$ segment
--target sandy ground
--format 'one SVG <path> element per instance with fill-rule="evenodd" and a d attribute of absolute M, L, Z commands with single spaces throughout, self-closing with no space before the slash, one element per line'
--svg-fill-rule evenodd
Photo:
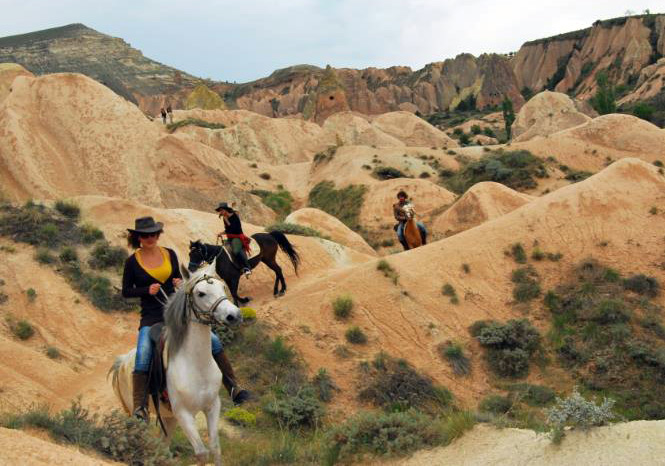
<path fill-rule="evenodd" d="M 536 433 L 532 431 L 516 429 L 498 429 L 485 425 L 479 425 L 449 446 L 420 452 L 405 460 L 382 463 L 404 466 L 437 465 L 464 466 L 496 465 L 525 466 L 535 465 L 544 466 L 593 465 L 604 466 L 665 465 L 665 421 L 636 421 L 595 428 L 588 431 L 568 431 L 561 445 L 553 445 L 546 435 Z"/>

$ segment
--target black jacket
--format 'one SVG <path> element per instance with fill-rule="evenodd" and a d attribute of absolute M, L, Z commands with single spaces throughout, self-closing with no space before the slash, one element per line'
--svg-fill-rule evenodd
<path fill-rule="evenodd" d="M 225 233 L 230 234 L 243 234 L 241 223 L 238 214 L 234 214 L 229 216 L 228 220 L 229 224 L 227 225 L 225 222 Z"/>
<path fill-rule="evenodd" d="M 173 250 L 166 248 L 169 254 L 172 270 L 171 274 L 164 284 L 160 282 L 149 274 L 138 262 L 134 253 L 126 259 L 123 275 L 122 294 L 125 298 L 140 297 L 141 317 L 139 328 L 145 326 L 150 326 L 163 321 L 163 303 L 165 299 L 164 295 L 160 292 L 156 295 L 150 295 L 149 290 L 150 285 L 156 283 L 161 283 L 163 291 L 168 295 L 174 292 L 173 278 L 182 278 L 179 267 L 178 258 Z"/>

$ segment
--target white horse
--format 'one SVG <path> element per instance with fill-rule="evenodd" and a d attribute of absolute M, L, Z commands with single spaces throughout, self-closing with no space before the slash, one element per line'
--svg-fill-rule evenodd
<path fill-rule="evenodd" d="M 172 410 L 162 409 L 166 436 L 169 438 L 177 420 L 193 447 L 199 465 L 205 465 L 212 450 L 215 466 L 222 465 L 218 431 L 221 403 L 218 395 L 222 381 L 222 375 L 212 357 L 210 325 L 215 322 L 235 325 L 243 320 L 240 311 L 228 298 L 225 283 L 216 277 L 214 261 L 210 266 L 195 272 L 190 277 L 188 271 L 181 267 L 185 282 L 169 299 L 164 310 L 168 350 L 168 367 L 166 373 L 167 390 Z M 111 370 L 114 391 L 128 415 L 134 411 L 132 396 L 132 375 L 135 359 L 135 349 L 117 359 Z M 210 450 L 206 449 L 196 427 L 195 416 L 200 411 L 204 412 L 207 420 Z"/>

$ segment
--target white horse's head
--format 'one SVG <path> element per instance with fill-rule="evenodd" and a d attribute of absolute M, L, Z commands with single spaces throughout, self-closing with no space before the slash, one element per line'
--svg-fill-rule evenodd
<path fill-rule="evenodd" d="M 412 204 L 407 202 L 407 203 L 402 206 L 402 210 L 403 210 L 407 217 L 407 219 L 410 219 L 414 217 L 415 212 Z"/>
<path fill-rule="evenodd" d="M 189 275 L 184 267 L 182 271 L 184 277 L 188 277 L 184 284 L 185 292 L 191 305 L 191 311 L 194 317 L 204 322 L 208 321 L 231 325 L 239 324 L 242 320 L 242 315 L 239 309 L 229 298 L 230 295 L 225 282 L 218 278 L 215 273 L 215 264 L 213 260 L 213 263 Z"/>

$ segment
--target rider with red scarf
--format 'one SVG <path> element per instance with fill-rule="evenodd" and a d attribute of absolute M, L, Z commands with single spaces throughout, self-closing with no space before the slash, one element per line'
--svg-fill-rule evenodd
<path fill-rule="evenodd" d="M 243 234 L 241 222 L 237 213 L 234 209 L 225 202 L 221 202 L 215 210 L 224 221 L 225 229 L 224 233 L 219 232 L 218 236 L 226 235 L 231 244 L 231 248 L 234 255 L 243 268 L 242 271 L 248 279 L 251 274 L 251 269 L 249 265 L 247 254 L 249 251 L 250 238 Z"/>

